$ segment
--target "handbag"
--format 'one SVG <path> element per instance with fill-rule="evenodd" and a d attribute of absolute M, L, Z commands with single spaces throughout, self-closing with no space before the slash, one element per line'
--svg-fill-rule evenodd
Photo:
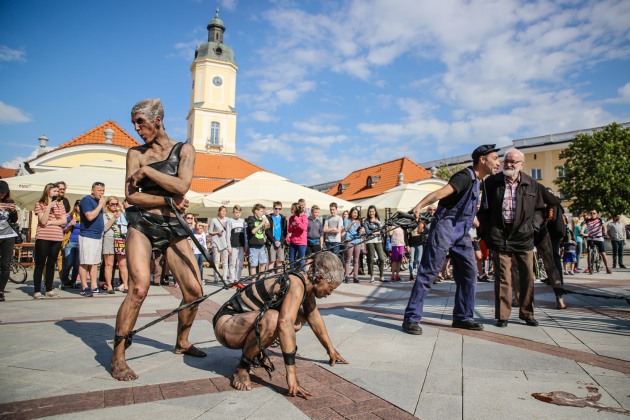
<path fill-rule="evenodd" d="M 9 223 L 10 227 L 14 230 L 17 235 L 17 236 L 15 239 L 15 244 L 21 244 L 23 243 L 23 239 L 20 229 L 21 231 L 19 224 L 15 223 Z"/>

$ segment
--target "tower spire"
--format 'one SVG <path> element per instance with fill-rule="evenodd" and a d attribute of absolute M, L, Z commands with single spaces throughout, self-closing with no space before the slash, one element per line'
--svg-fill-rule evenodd
<path fill-rule="evenodd" d="M 207 26 L 208 32 L 208 42 L 223 43 L 223 35 L 225 31 L 225 27 L 223 23 L 222 19 L 219 18 L 219 9 L 217 6 L 215 16 Z"/>

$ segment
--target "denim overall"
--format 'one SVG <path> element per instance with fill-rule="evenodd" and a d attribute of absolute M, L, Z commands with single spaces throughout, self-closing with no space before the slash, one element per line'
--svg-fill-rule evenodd
<path fill-rule="evenodd" d="M 422 319 L 424 301 L 450 250 L 453 266 L 453 274 L 456 286 L 453 320 L 461 321 L 472 320 L 475 300 L 477 273 L 477 267 L 471 239 L 469 235 L 477 210 L 480 183 L 471 167 L 467 168 L 473 180 L 472 184 L 457 204 L 449 210 L 439 205 L 432 224 L 416 278 L 404 316 L 404 322 L 418 322 Z"/>

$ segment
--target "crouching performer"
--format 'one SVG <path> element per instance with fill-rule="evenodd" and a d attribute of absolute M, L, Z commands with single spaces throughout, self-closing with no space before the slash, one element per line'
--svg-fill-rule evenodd
<path fill-rule="evenodd" d="M 330 366 L 347 361 L 335 350 L 330 339 L 323 319 L 316 306 L 316 298 L 326 298 L 337 288 L 343 279 L 343 268 L 339 259 L 332 252 L 323 252 L 315 255 L 314 262 L 306 273 L 297 270 L 281 274 L 274 274 L 249 285 L 244 289 L 240 290 L 219 309 L 213 320 L 215 336 L 223 346 L 233 349 L 242 349 L 242 356 L 234 374 L 232 385 L 239 390 L 251 390 L 250 367 L 264 367 L 269 373 L 275 369 L 264 351 L 278 338 L 286 367 L 286 378 L 288 386 L 288 395 L 308 398 L 311 394 L 299 384 L 295 363 L 296 349 L 296 335 L 306 320 L 318 339 L 328 353 Z"/>
<path fill-rule="evenodd" d="M 126 363 L 125 350 L 131 343 L 130 333 L 136 322 L 141 307 L 150 286 L 150 266 L 152 250 L 158 250 L 166 255 L 167 263 L 180 287 L 184 303 L 190 302 L 202 296 L 202 289 L 198 267 L 190 245 L 187 240 L 188 234 L 176 216 L 187 208 L 189 202 L 183 197 L 189 188 L 192 179 L 195 156 L 193 145 L 179 143 L 168 137 L 163 126 L 164 111 L 160 99 L 148 99 L 139 102 L 131 110 L 132 122 L 137 133 L 146 143 L 130 149 L 127 156 L 126 171 L 126 197 L 128 202 L 134 206 L 127 209 L 128 231 L 126 239 L 126 252 L 129 274 L 129 292 L 122 303 L 117 315 L 111 373 L 114 378 L 125 381 L 137 379 L 137 375 Z M 178 313 L 177 337 L 174 352 L 203 358 L 206 354 L 194 347 L 187 339 L 197 311 L 197 304 Z"/>

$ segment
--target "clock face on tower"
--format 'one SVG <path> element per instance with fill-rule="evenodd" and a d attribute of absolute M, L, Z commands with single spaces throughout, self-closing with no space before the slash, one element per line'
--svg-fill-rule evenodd
<path fill-rule="evenodd" d="M 218 76 L 215 76 L 212 80 L 214 85 L 217 86 L 221 86 L 223 82 L 222 78 Z"/>

